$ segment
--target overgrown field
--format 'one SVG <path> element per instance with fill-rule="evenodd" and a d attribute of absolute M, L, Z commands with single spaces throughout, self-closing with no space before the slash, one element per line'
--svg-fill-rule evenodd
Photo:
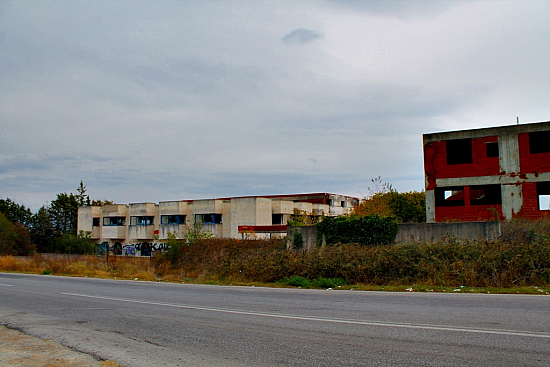
<path fill-rule="evenodd" d="M 280 286 L 327 287 L 391 287 L 416 287 L 420 289 L 461 288 L 503 288 L 536 287 L 542 293 L 550 291 L 550 226 L 548 221 L 514 222 L 505 226 L 501 240 L 494 242 L 467 241 L 455 238 L 447 238 L 434 243 L 417 243 L 383 246 L 364 246 L 348 244 L 318 248 L 310 252 L 286 250 L 284 240 L 250 240 L 216 239 L 199 240 L 192 244 L 174 243 L 171 250 L 162 256 L 150 259 L 110 257 L 108 262 L 102 257 L 49 257 L 38 255 L 26 258 L 0 257 L 0 270 L 61 275 L 112 277 L 131 279 L 206 282 L 226 284 L 276 284 Z"/>

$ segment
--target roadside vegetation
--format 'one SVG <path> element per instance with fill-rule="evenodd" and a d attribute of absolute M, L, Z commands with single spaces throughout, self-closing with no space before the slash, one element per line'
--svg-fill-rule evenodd
<path fill-rule="evenodd" d="M 490 242 L 470 241 L 454 238 L 446 238 L 434 243 L 413 243 L 394 245 L 337 244 L 317 248 L 311 251 L 287 250 L 284 239 L 260 240 L 245 240 L 210 238 L 200 238 L 190 242 L 172 239 L 172 250 L 156 257 L 148 258 L 107 257 L 67 255 L 36 255 L 25 257 L 5 256 L 0 258 L 0 270 L 41 274 L 66 275 L 156 281 L 188 282 L 242 285 L 266 285 L 284 287 L 419 291 L 525 293 L 548 294 L 550 290 L 550 221 L 546 220 L 531 221 L 516 221 L 505 224 L 502 238 L 498 241 Z"/>
<path fill-rule="evenodd" d="M 41 227 L 31 227 L 31 232 L 25 231 L 25 223 L 33 223 L 28 210 L 8 200 L 0 201 L 0 256 L 0 271 L 139 280 L 332 289 L 415 291 L 518 293 L 550 294 L 550 219 L 530 220 L 518 220 L 502 223 L 502 235 L 498 241 L 472 241 L 451 237 L 432 243 L 415 243 L 393 244 L 398 222 L 425 221 L 423 193 L 412 192 L 403 194 L 398 193 L 378 178 L 372 181 L 379 189 L 370 193 L 349 216 L 310 222 L 310 216 L 298 212 L 291 220 L 302 225 L 316 225 L 319 233 L 325 236 L 326 244 L 306 252 L 296 245 L 300 238 L 289 237 L 292 249 L 287 249 L 287 239 L 244 239 L 214 238 L 199 226 L 189 227 L 184 240 L 172 235 L 166 240 L 169 250 L 149 258 L 115 256 L 77 255 L 91 253 L 94 247 L 87 233 L 76 234 L 71 221 L 63 221 L 61 217 L 52 222 L 55 234 L 47 243 L 55 246 L 57 254 L 40 254 L 41 247 L 33 242 L 33 232 Z M 89 198 L 85 194 L 85 186 L 81 183 L 79 196 L 60 194 L 59 202 L 72 197 L 79 202 L 89 203 Z"/>

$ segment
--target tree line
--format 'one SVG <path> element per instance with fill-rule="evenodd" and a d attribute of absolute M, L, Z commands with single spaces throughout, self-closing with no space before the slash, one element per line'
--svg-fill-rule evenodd
<path fill-rule="evenodd" d="M 0 200 L 0 255 L 27 255 L 34 252 L 47 253 L 90 253 L 94 251 L 94 245 L 90 238 L 90 233 L 77 233 L 78 206 L 113 204 L 108 200 L 90 200 L 86 187 L 81 180 L 76 194 L 59 193 L 49 205 L 43 205 L 35 214 L 23 205 L 19 204 L 8 198 Z"/>

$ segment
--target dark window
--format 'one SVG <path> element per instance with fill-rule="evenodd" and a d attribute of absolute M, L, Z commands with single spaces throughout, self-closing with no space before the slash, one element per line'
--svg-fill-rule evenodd
<path fill-rule="evenodd" d="M 130 225 L 153 225 L 154 223 L 154 216 L 132 216 L 130 221 Z"/>
<path fill-rule="evenodd" d="M 141 248 L 140 252 L 141 256 L 151 256 L 151 248 L 149 244 L 150 243 L 144 242 L 141 244 Z"/>
<path fill-rule="evenodd" d="M 103 226 L 125 226 L 125 217 L 104 217 L 103 220 Z"/>
<path fill-rule="evenodd" d="M 536 186 L 537 190 L 538 204 L 538 209 L 541 210 L 550 210 L 550 181 L 545 181 L 547 182 L 537 182 Z"/>
<path fill-rule="evenodd" d="M 204 224 L 221 224 L 222 222 L 222 214 L 198 214 L 196 215 L 195 216 L 195 223 Z"/>
<path fill-rule="evenodd" d="M 283 214 L 272 214 L 272 225 L 282 225 L 283 223 Z"/>
<path fill-rule="evenodd" d="M 464 195 L 464 187 L 439 187 L 435 189 L 435 202 L 436 206 L 440 207 L 445 206 L 465 206 Z"/>
<path fill-rule="evenodd" d="M 530 153 L 533 154 L 542 153 L 546 153 L 550 152 L 550 131 L 541 131 L 537 132 L 529 132 L 529 139 Z"/>
<path fill-rule="evenodd" d="M 341 207 L 346 207 L 346 201 L 341 201 Z"/>
<path fill-rule="evenodd" d="M 492 185 L 484 185 L 470 186 L 470 205 L 495 205 L 502 204 L 501 191 L 501 184 L 494 184 Z"/>
<path fill-rule="evenodd" d="M 332 206 L 333 204 L 333 200 L 331 199 L 327 199 L 327 205 Z"/>
<path fill-rule="evenodd" d="M 446 141 L 447 159 L 447 165 L 464 164 L 468 164 L 473 162 L 472 157 L 472 147 L 471 138 L 461 139 L 448 140 Z"/>
<path fill-rule="evenodd" d="M 486 144 L 486 151 L 487 157 L 499 157 L 499 149 L 498 142 L 489 142 L 487 143 Z"/>
<path fill-rule="evenodd" d="M 164 225 L 176 225 L 185 224 L 186 222 L 186 216 L 184 215 L 162 215 L 161 218 L 161 224 Z"/>
<path fill-rule="evenodd" d="M 113 246 L 112 249 L 114 254 L 117 255 L 122 255 L 122 246 L 120 242 L 116 242 Z"/>
<path fill-rule="evenodd" d="M 100 218 L 96 217 L 93 218 L 93 224 L 91 224 L 95 227 L 99 227 L 100 225 Z"/>

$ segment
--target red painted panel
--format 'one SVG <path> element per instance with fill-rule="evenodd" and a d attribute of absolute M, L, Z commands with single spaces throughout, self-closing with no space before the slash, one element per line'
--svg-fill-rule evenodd
<path fill-rule="evenodd" d="M 424 159 L 425 171 L 428 183 L 427 191 L 435 187 L 435 180 L 443 178 L 470 177 L 499 175 L 499 157 L 487 157 L 486 150 L 486 143 L 499 141 L 497 136 L 491 136 L 474 139 L 472 139 L 472 163 L 468 164 L 447 165 L 447 160 L 446 143 L 443 141 L 428 143 L 424 146 Z"/>
<path fill-rule="evenodd" d="M 520 169 L 522 174 L 532 173 L 537 174 L 537 173 L 550 172 L 550 153 L 544 153 L 530 154 L 529 143 L 529 133 L 523 133 L 518 135 L 518 139 L 520 162 Z"/>

